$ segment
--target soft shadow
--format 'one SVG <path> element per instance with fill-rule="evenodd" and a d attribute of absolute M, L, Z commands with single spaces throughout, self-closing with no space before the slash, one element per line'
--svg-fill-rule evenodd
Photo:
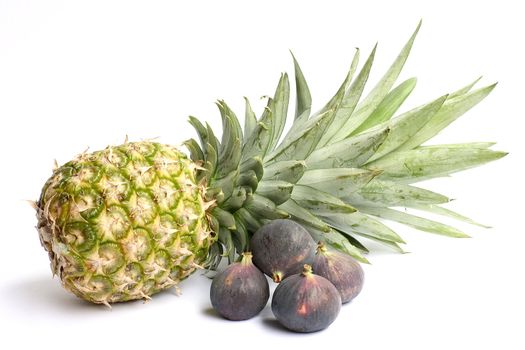
<path fill-rule="evenodd" d="M 104 312 L 110 312 L 120 308 L 120 304 L 112 304 L 112 309 L 104 305 L 90 303 L 75 296 L 71 293 L 63 289 L 58 278 L 41 277 L 18 281 L 4 286 L 0 291 L 2 299 L 10 301 L 8 309 L 18 316 L 26 315 L 32 317 L 39 315 L 60 314 L 84 314 L 88 313 L 92 314 Z M 133 303 L 137 302 L 127 302 L 126 304 Z"/>
<path fill-rule="evenodd" d="M 212 307 L 209 307 L 202 309 L 202 314 L 209 317 L 214 317 L 212 318 L 223 320 L 224 318 L 217 313 Z"/>
<path fill-rule="evenodd" d="M 314 335 L 317 333 L 325 331 L 323 330 L 325 329 L 318 331 L 305 333 L 293 331 L 288 329 L 282 325 L 274 318 L 263 318 L 262 321 L 265 326 L 277 332 L 280 332 L 285 333 L 289 335 L 294 335 L 303 337 L 306 336 L 310 335 Z"/>
<path fill-rule="evenodd" d="M 298 333 L 289 330 L 280 324 L 276 319 L 272 318 L 262 318 L 262 323 L 267 327 L 273 330 L 284 333 L 291 334 Z"/>

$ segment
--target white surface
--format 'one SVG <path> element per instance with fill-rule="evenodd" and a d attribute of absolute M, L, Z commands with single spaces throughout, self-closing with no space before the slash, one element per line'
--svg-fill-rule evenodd
<path fill-rule="evenodd" d="M 223 1 L 164 2 L 106 1 L 12 1 L 0 1 L 0 131 L 2 202 L 0 313 L 0 348 L 76 349 L 137 348 L 160 349 L 230 347 L 281 348 L 418 349 L 523 349 L 524 301 L 525 289 L 523 285 L 524 250 L 522 165 L 524 160 L 522 84 L 524 55 L 522 11 L 512 2 L 500 1 L 491 3 L 447 1 L 423 2 L 302 2 L 266 1 L 252 5 Z M 133 140 L 156 137 L 165 142 L 178 143 L 193 135 L 185 119 L 191 113 L 217 126 L 219 119 L 213 100 L 223 97 L 242 116 L 244 95 L 250 97 L 260 109 L 259 96 L 272 93 L 281 71 L 294 72 L 287 49 L 292 49 L 300 61 L 312 91 L 315 108 L 320 108 L 340 84 L 357 45 L 363 50 L 363 61 L 376 40 L 380 42 L 372 82 L 383 73 L 422 17 L 424 23 L 402 77 L 418 76 L 418 86 L 406 106 L 414 106 L 460 87 L 484 73 L 483 83 L 501 82 L 492 95 L 439 136 L 434 142 L 498 141 L 497 148 L 512 152 L 506 159 L 449 178 L 430 181 L 426 186 L 458 199 L 450 207 L 495 227 L 489 230 L 461 225 L 474 238 L 458 240 L 417 232 L 396 225 L 412 253 L 403 255 L 381 251 L 370 256 L 373 265 L 366 266 L 366 286 L 359 298 L 344 307 L 335 323 L 323 332 L 307 335 L 288 333 L 276 326 L 268 306 L 260 316 L 245 322 L 227 322 L 209 312 L 209 280 L 197 273 L 182 284 L 183 296 L 177 297 L 168 292 L 155 296 L 151 302 L 115 305 L 112 310 L 84 303 L 62 290 L 58 280 L 51 279 L 47 258 L 34 229 L 35 217 L 25 199 L 36 199 L 56 157 L 61 164 L 90 145 L 92 150 L 123 141 L 126 134 Z"/>

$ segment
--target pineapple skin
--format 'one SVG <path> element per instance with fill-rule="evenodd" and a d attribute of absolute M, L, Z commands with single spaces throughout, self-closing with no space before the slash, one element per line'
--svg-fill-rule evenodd
<path fill-rule="evenodd" d="M 210 230 L 206 210 L 211 204 L 204 200 L 206 187 L 198 184 L 195 177 L 196 165 L 175 147 L 147 141 L 124 144 L 91 153 L 84 153 L 55 170 L 44 186 L 37 205 L 38 230 L 41 243 L 49 255 L 53 274 L 59 276 L 65 288 L 81 298 L 94 303 L 103 304 L 146 298 L 162 290 L 175 286 L 203 264 L 216 237 Z"/>

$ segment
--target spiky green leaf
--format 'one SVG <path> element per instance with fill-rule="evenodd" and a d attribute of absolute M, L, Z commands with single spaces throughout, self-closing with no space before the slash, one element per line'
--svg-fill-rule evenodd
<path fill-rule="evenodd" d="M 282 74 L 280 79 L 270 108 L 271 108 L 273 113 L 272 117 L 273 117 L 272 129 L 271 138 L 268 148 L 269 150 L 273 150 L 277 144 L 279 140 L 284 129 L 287 115 L 289 101 L 290 89 L 288 76 L 285 72 L 284 74 Z"/>
<path fill-rule="evenodd" d="M 322 114 L 306 121 L 302 128 L 295 130 L 291 129 L 288 135 L 278 147 L 264 158 L 264 162 L 267 163 L 285 160 L 296 160 L 305 159 L 310 153 L 317 143 L 322 132 L 332 119 L 334 114 L 332 110 L 330 110 Z"/>
<path fill-rule="evenodd" d="M 303 175 L 306 169 L 305 161 L 301 160 L 289 160 L 287 161 L 281 161 L 272 163 L 266 166 L 264 171 L 263 178 L 265 180 L 280 180 L 285 181 L 291 183 L 296 183 Z"/>
<path fill-rule="evenodd" d="M 327 145 L 312 152 L 306 160 L 306 164 L 309 170 L 318 169 L 326 169 L 346 167 L 351 168 L 358 167 L 364 164 L 377 150 L 386 138 L 390 130 L 388 127 L 382 129 L 378 129 L 342 140 L 338 142 Z"/>
<path fill-rule="evenodd" d="M 351 195 L 342 198 L 345 202 L 357 205 L 361 205 L 387 207 L 395 206 L 406 207 L 412 207 L 416 205 L 431 204 L 439 204 L 448 202 L 449 200 L 446 196 L 424 189 L 409 185 L 375 179 Z"/>
<path fill-rule="evenodd" d="M 447 175 L 462 170 L 470 168 L 504 157 L 507 153 L 503 152 L 495 151 L 489 149 L 473 147 L 466 143 L 463 148 L 456 145 L 449 147 L 445 145 L 430 147 L 424 147 L 406 151 L 397 152 L 382 158 L 367 165 L 368 169 L 374 169 L 378 171 L 382 171 L 378 178 L 403 183 L 412 183 L 428 179 Z"/>
<path fill-rule="evenodd" d="M 387 122 L 390 129 L 389 134 L 373 156 L 367 161 L 370 162 L 380 158 L 390 153 L 411 139 L 439 110 L 448 96 L 443 96 L 425 105 L 416 108 L 403 114 L 402 115 Z"/>
<path fill-rule="evenodd" d="M 389 120 L 404 102 L 416 86 L 417 78 L 411 78 L 406 80 L 391 91 L 387 95 L 374 111 L 357 129 L 352 132 L 352 135 L 358 134 Z"/>
<path fill-rule="evenodd" d="M 433 204 L 422 204 L 420 205 L 412 205 L 411 208 L 417 209 L 431 213 L 449 217 L 454 219 L 468 223 L 474 225 L 485 228 L 489 228 L 491 227 L 477 222 L 465 216 L 446 208 Z"/>
<path fill-rule="evenodd" d="M 269 199 L 277 205 L 281 204 L 287 201 L 291 196 L 294 185 L 291 183 L 279 180 L 264 180 L 259 183 L 257 189 L 257 193 Z"/>
<path fill-rule="evenodd" d="M 318 230 L 309 226 L 305 226 L 314 240 L 318 241 L 322 241 L 334 248 L 341 251 L 345 252 L 359 261 L 365 263 L 370 263 L 363 255 L 360 249 L 352 244 L 350 240 L 342 234 L 335 229 L 331 229 L 326 232 Z"/>
<path fill-rule="evenodd" d="M 363 212 L 382 218 L 398 222 L 415 228 L 419 230 L 457 238 L 466 238 L 470 236 L 453 227 L 431 220 L 404 212 L 388 208 L 374 207 L 359 207 Z"/>
<path fill-rule="evenodd" d="M 295 185 L 292 193 L 292 197 L 295 202 L 302 207 L 308 210 L 315 215 L 330 215 L 352 213 L 356 211 L 356 209 L 337 198 L 327 193 L 308 186 L 299 185 Z"/>
<path fill-rule="evenodd" d="M 413 43 L 422 23 L 419 22 L 418 26 L 393 63 L 385 74 L 365 98 L 360 102 L 352 116 L 337 135 L 338 140 L 344 138 L 351 134 L 355 130 L 372 114 L 391 89 L 398 77 L 407 59 L 412 47 Z"/>
<path fill-rule="evenodd" d="M 290 214 L 291 218 L 301 224 L 305 225 L 310 226 L 324 232 L 329 232 L 330 228 L 325 222 L 315 216 L 310 212 L 301 206 L 296 203 L 293 199 L 289 199 L 289 200 L 279 206 L 280 209 L 285 211 Z"/>
<path fill-rule="evenodd" d="M 344 132 L 345 127 L 348 123 L 355 109 L 362 94 L 370 73 L 374 58 L 377 46 L 376 44 L 373 49 L 357 77 L 345 93 L 343 100 L 337 111 L 333 121 L 320 140 L 319 145 L 322 146 L 344 139 L 348 134 Z M 359 58 L 359 50 L 357 50 L 354 57 L 351 68 L 355 64 L 356 65 Z"/>
<path fill-rule="evenodd" d="M 245 113 L 244 134 L 244 143 L 246 142 L 247 138 L 249 138 L 255 129 L 255 128 L 257 124 L 257 119 L 255 114 L 248 99 L 249 98 L 244 97 L 245 101 Z"/>
<path fill-rule="evenodd" d="M 449 99 L 452 99 L 460 96 L 465 94 L 469 92 L 476 83 L 480 81 L 482 77 L 480 76 L 471 83 L 449 94 Z"/>
<path fill-rule="evenodd" d="M 366 169 L 348 168 L 338 168 L 336 169 L 318 169 L 306 171 L 303 176 L 298 182 L 298 184 L 312 187 L 336 197 L 340 198 L 348 195 L 358 190 L 369 182 L 381 172 L 371 171 Z"/>
<path fill-rule="evenodd" d="M 269 219 L 269 220 L 286 218 L 289 217 L 288 213 L 280 209 L 269 199 L 261 195 L 257 194 L 254 194 L 246 200 L 244 208 L 248 211 L 255 217 L 259 219 Z"/>
<path fill-rule="evenodd" d="M 361 235 L 361 234 L 392 242 L 405 243 L 399 235 L 398 235 L 391 229 L 377 220 L 357 210 L 356 212 L 348 214 L 331 215 L 327 216 L 321 216 L 323 220 L 331 226 L 337 229 L 351 234 L 353 233 Z"/>
<path fill-rule="evenodd" d="M 496 84 L 491 85 L 454 98 L 449 97 L 438 112 L 414 135 L 404 144 L 399 148 L 402 150 L 406 150 L 414 148 L 422 144 L 433 137 L 450 124 L 481 101 L 495 88 Z"/>
<path fill-rule="evenodd" d="M 311 110 L 312 99 L 308 85 L 301 69 L 298 62 L 292 52 L 291 52 L 294 64 L 295 75 L 296 91 L 296 104 L 295 119 L 299 118 L 302 115 L 308 118 Z"/>
<path fill-rule="evenodd" d="M 261 117 L 260 121 L 258 121 L 253 131 L 245 143 L 242 149 L 242 162 L 250 158 L 259 157 L 263 159 L 266 153 L 270 143 L 271 139 L 271 135 L 273 128 L 273 118 L 272 111 L 267 107 L 264 111 Z"/>

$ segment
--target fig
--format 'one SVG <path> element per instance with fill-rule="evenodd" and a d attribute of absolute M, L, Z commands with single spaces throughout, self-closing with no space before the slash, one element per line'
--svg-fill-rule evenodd
<path fill-rule="evenodd" d="M 302 273 L 290 276 L 281 282 L 277 287 L 274 292 L 271 305 L 273 314 L 280 323 L 285 327 L 293 331 L 305 333 L 318 331 L 327 328 L 337 317 L 341 308 L 341 301 L 340 294 L 332 283 L 323 277 L 313 274 L 312 269 L 310 265 L 304 265 Z"/>
<path fill-rule="evenodd" d="M 360 264 L 352 257 L 344 253 L 334 250 L 328 249 L 323 242 L 319 242 L 315 258 L 312 266 L 315 273 L 329 280 L 336 288 L 340 292 L 342 303 L 347 303 L 356 297 L 362 291 L 364 280 L 364 272 Z"/>
<path fill-rule="evenodd" d="M 224 270 L 216 275 L 212 282 L 210 292 L 210 297 L 213 308 L 223 317 L 230 320 L 245 320 L 251 318 L 259 313 L 265 306 L 269 298 L 269 285 L 266 277 L 252 262 L 252 254 L 248 252 L 244 252 L 241 261 L 231 264 Z"/>
<path fill-rule="evenodd" d="M 288 276 L 300 273 L 304 264 L 311 264 L 314 258 L 316 249 L 316 244 L 306 229 L 294 221 L 286 219 L 278 219 L 265 224 L 256 231 L 251 240 L 250 244 L 253 255 L 253 262 L 260 270 L 272 278 L 274 282 L 278 283 Z"/>

